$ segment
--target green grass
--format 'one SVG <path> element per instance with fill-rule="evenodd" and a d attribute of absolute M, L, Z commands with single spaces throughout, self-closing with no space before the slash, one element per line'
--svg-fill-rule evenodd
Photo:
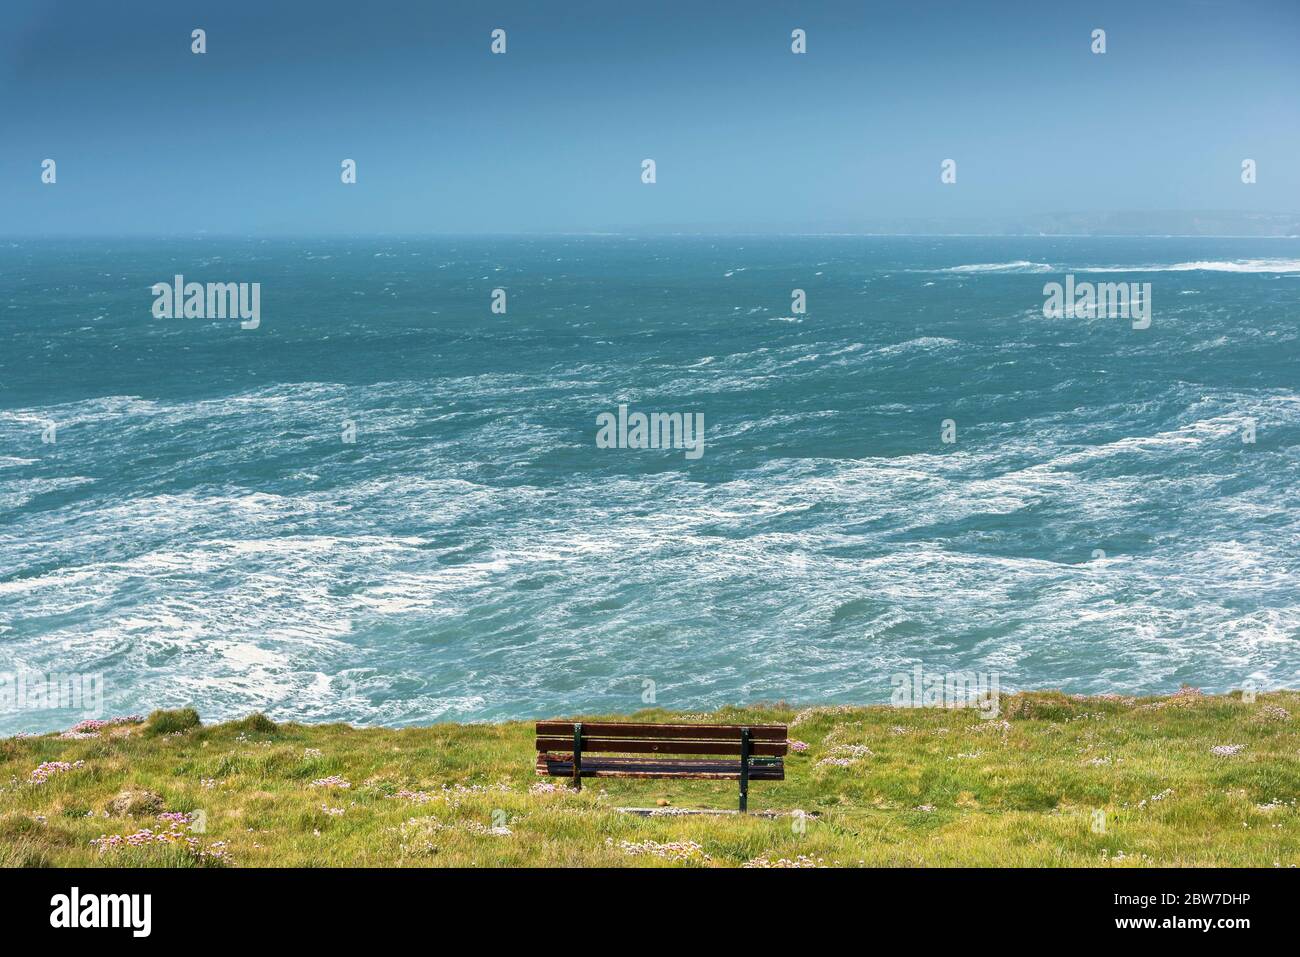
<path fill-rule="evenodd" d="M 104 729 L 94 738 L 74 740 L 51 735 L 0 740 L 0 866 L 156 865 L 161 866 L 466 866 L 739 865 L 759 858 L 816 860 L 831 866 L 1290 866 L 1300 863 L 1300 692 L 1275 692 L 1245 703 L 1239 695 L 1107 700 L 1046 692 L 1004 697 L 1000 718 L 985 721 L 977 710 L 858 708 L 795 709 L 782 705 L 723 709 L 708 717 L 647 710 L 636 719 L 791 724 L 790 737 L 810 746 L 787 757 L 787 780 L 752 784 L 750 809 L 786 812 L 781 816 L 632 816 L 618 807 L 735 808 L 735 783 L 588 779 L 581 793 L 536 794 L 532 723 L 440 725 L 402 730 L 272 723 L 262 715 L 204 727 L 182 712 L 157 712 L 144 724 Z M 153 814 L 106 817 L 107 803 L 127 789 L 157 792 L 167 811 L 202 812 L 205 828 L 184 842 L 98 850 L 92 839 L 169 828 Z M 32 770 L 53 761 L 84 763 L 34 784 Z M 313 785 L 333 776 L 351 783 L 347 790 Z M 1219 745 L 1245 745 L 1233 756 L 1211 753 Z M 848 767 L 818 763 L 838 755 L 850 755 Z M 852 758 L 854 744 L 871 753 Z"/>

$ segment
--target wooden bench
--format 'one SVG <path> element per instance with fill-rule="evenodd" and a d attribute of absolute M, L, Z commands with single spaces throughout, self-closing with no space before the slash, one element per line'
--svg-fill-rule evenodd
<path fill-rule="evenodd" d="M 537 775 L 572 778 L 574 788 L 581 789 L 582 777 L 716 779 L 739 780 L 739 811 L 746 812 L 750 780 L 784 780 L 783 756 L 788 752 L 787 729 L 784 725 L 748 726 L 541 721 L 536 724 Z M 657 755 L 689 755 L 694 757 L 661 757 Z"/>

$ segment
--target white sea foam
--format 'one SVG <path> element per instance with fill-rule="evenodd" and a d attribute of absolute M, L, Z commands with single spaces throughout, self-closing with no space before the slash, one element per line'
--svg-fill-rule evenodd
<path fill-rule="evenodd" d="M 1174 263 L 1129 264 L 1076 266 L 1056 265 L 1021 260 L 1012 262 L 967 264 L 927 271 L 952 274 L 1017 273 L 1027 274 L 1059 272 L 1086 273 L 1210 272 L 1280 274 L 1300 273 L 1300 259 L 1274 258 L 1232 260 L 1205 260 Z"/>
<path fill-rule="evenodd" d="M 1073 267 L 1067 271 L 1077 273 L 1162 272 L 1193 272 L 1197 271 L 1239 273 L 1300 273 L 1300 259 L 1246 259 L 1234 260 L 1193 261 L 1169 264 L 1128 265 Z"/>
<path fill-rule="evenodd" d="M 0 483 L 0 510 L 17 510 L 27 505 L 38 496 L 81 486 L 94 484 L 95 480 L 88 477 L 69 477 L 65 478 L 35 478 L 19 482 Z"/>
<path fill-rule="evenodd" d="M 892 356 L 914 351 L 927 352 L 961 344 L 956 340 L 944 337 L 921 337 L 880 347 L 871 351 L 870 355 L 880 357 Z"/>
<path fill-rule="evenodd" d="M 985 273 L 1043 273 L 1053 271 L 1054 267 L 1049 264 L 1021 260 L 1001 263 L 966 264 L 934 270 L 938 272 L 958 274 Z"/>

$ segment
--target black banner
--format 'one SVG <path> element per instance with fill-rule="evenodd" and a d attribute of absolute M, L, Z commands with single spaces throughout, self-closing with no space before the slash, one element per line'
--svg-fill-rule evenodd
<path fill-rule="evenodd" d="M 740 871 L 704 869 L 550 870 L 99 870 L 0 871 L 0 911 L 8 940 L 109 937 L 122 944 L 246 941 L 309 944 L 374 943 L 394 935 L 488 933 L 495 942 L 512 931 L 535 942 L 556 942 L 595 930 L 658 924 L 724 927 L 734 922 L 719 919 L 748 899 L 729 934 L 742 933 L 746 924 L 798 934 L 839 925 L 856 933 L 913 929 L 920 940 L 935 932 L 950 943 L 976 935 L 1039 930 L 1070 941 L 1132 937 L 1185 939 L 1192 934 L 1225 945 L 1260 930 L 1279 933 L 1291 927 L 1299 879 L 1295 870 L 858 870 Z"/>

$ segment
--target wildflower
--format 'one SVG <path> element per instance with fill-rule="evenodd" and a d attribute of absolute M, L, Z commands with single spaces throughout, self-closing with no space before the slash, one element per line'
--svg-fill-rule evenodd
<path fill-rule="evenodd" d="M 317 787 L 335 789 L 348 789 L 352 787 L 351 783 L 341 776 L 333 775 L 328 777 L 312 781 L 310 786 Z"/>
<path fill-rule="evenodd" d="M 185 812 L 164 812 L 158 815 L 159 820 L 175 825 L 178 825 L 191 823 L 191 816 Z"/>
<path fill-rule="evenodd" d="M 508 793 L 511 789 L 509 785 L 504 783 L 500 783 L 493 785 L 470 785 L 454 784 L 450 786 L 444 785 L 443 790 L 444 794 L 465 795 L 482 795 L 498 793 Z"/>
<path fill-rule="evenodd" d="M 428 831 L 434 831 L 443 829 L 443 826 L 437 818 L 432 816 L 428 816 L 423 818 L 409 818 L 402 826 L 402 830 L 413 829 L 418 829 Z"/>
<path fill-rule="evenodd" d="M 788 740 L 789 749 L 797 753 L 806 752 L 809 748 L 809 744 L 803 741 L 790 739 L 792 740 Z"/>
<path fill-rule="evenodd" d="M 631 855 L 645 855 L 678 862 L 700 861 L 705 862 L 711 860 L 710 856 L 704 853 L 701 845 L 693 841 L 674 842 L 662 843 L 649 840 L 641 842 L 624 841 L 618 842 L 618 847 L 625 853 Z M 613 838 L 606 838 L 606 846 L 613 846 Z"/>
<path fill-rule="evenodd" d="M 145 719 L 139 715 L 127 715 L 104 719 L 86 719 L 76 724 L 59 736 L 66 738 L 92 736 L 104 729 L 119 725 L 139 723 Z"/>
<path fill-rule="evenodd" d="M 340 807 L 332 807 L 325 805 L 321 805 L 321 810 L 328 815 L 333 816 L 340 816 L 345 813 L 345 809 Z"/>
<path fill-rule="evenodd" d="M 832 748 L 829 756 L 818 761 L 816 766 L 830 766 L 845 767 L 854 764 L 862 758 L 872 756 L 873 752 L 866 745 L 858 744 L 841 744 Z"/>
<path fill-rule="evenodd" d="M 1210 749 L 1210 753 L 1220 757 L 1233 756 L 1238 754 L 1243 750 L 1245 746 L 1240 744 L 1234 744 L 1232 745 L 1218 745 L 1214 746 Z"/>
<path fill-rule="evenodd" d="M 816 767 L 828 766 L 845 767 L 852 766 L 855 762 L 849 758 L 827 757 L 816 762 Z"/>
<path fill-rule="evenodd" d="M 1143 800 L 1137 805 L 1138 809 L 1144 809 L 1149 803 L 1157 803 L 1165 799 L 1174 793 L 1173 788 L 1168 788 L 1148 798 Z"/>
<path fill-rule="evenodd" d="M 413 801 L 418 804 L 424 804 L 435 799 L 433 795 L 427 792 L 421 791 L 414 791 L 407 789 L 402 789 L 393 794 L 393 797 Z"/>
<path fill-rule="evenodd" d="M 37 784 L 45 783 L 52 776 L 79 768 L 85 765 L 83 760 L 70 763 L 61 761 L 45 762 L 31 772 L 31 782 Z"/>
<path fill-rule="evenodd" d="M 848 744 L 846 745 L 839 745 L 833 748 L 831 753 L 840 756 L 845 756 L 856 759 L 872 756 L 873 752 L 865 745 L 859 744 Z"/>
<path fill-rule="evenodd" d="M 422 804 L 437 800 L 443 801 L 451 808 L 459 807 L 463 797 L 509 792 L 512 788 L 507 784 L 502 783 L 494 785 L 467 785 L 455 784 L 450 786 L 444 785 L 439 792 L 403 789 L 396 792 L 393 796 Z"/>
<path fill-rule="evenodd" d="M 743 868 L 820 868 L 825 866 L 821 858 L 815 858 L 801 854 L 793 859 L 781 858 L 774 861 L 765 855 L 748 861 L 740 866 Z"/>
<path fill-rule="evenodd" d="M 227 841 L 217 841 L 205 847 L 198 840 L 179 831 L 175 823 L 168 830 L 156 832 L 146 827 L 130 835 L 104 835 L 90 841 L 91 846 L 96 847 L 101 854 L 126 847 L 173 846 L 191 854 L 198 859 L 214 860 L 224 863 L 233 863 L 227 851 Z"/>
<path fill-rule="evenodd" d="M 304 758 L 312 758 L 321 757 L 323 753 L 320 749 L 308 747 L 304 749 Z"/>

